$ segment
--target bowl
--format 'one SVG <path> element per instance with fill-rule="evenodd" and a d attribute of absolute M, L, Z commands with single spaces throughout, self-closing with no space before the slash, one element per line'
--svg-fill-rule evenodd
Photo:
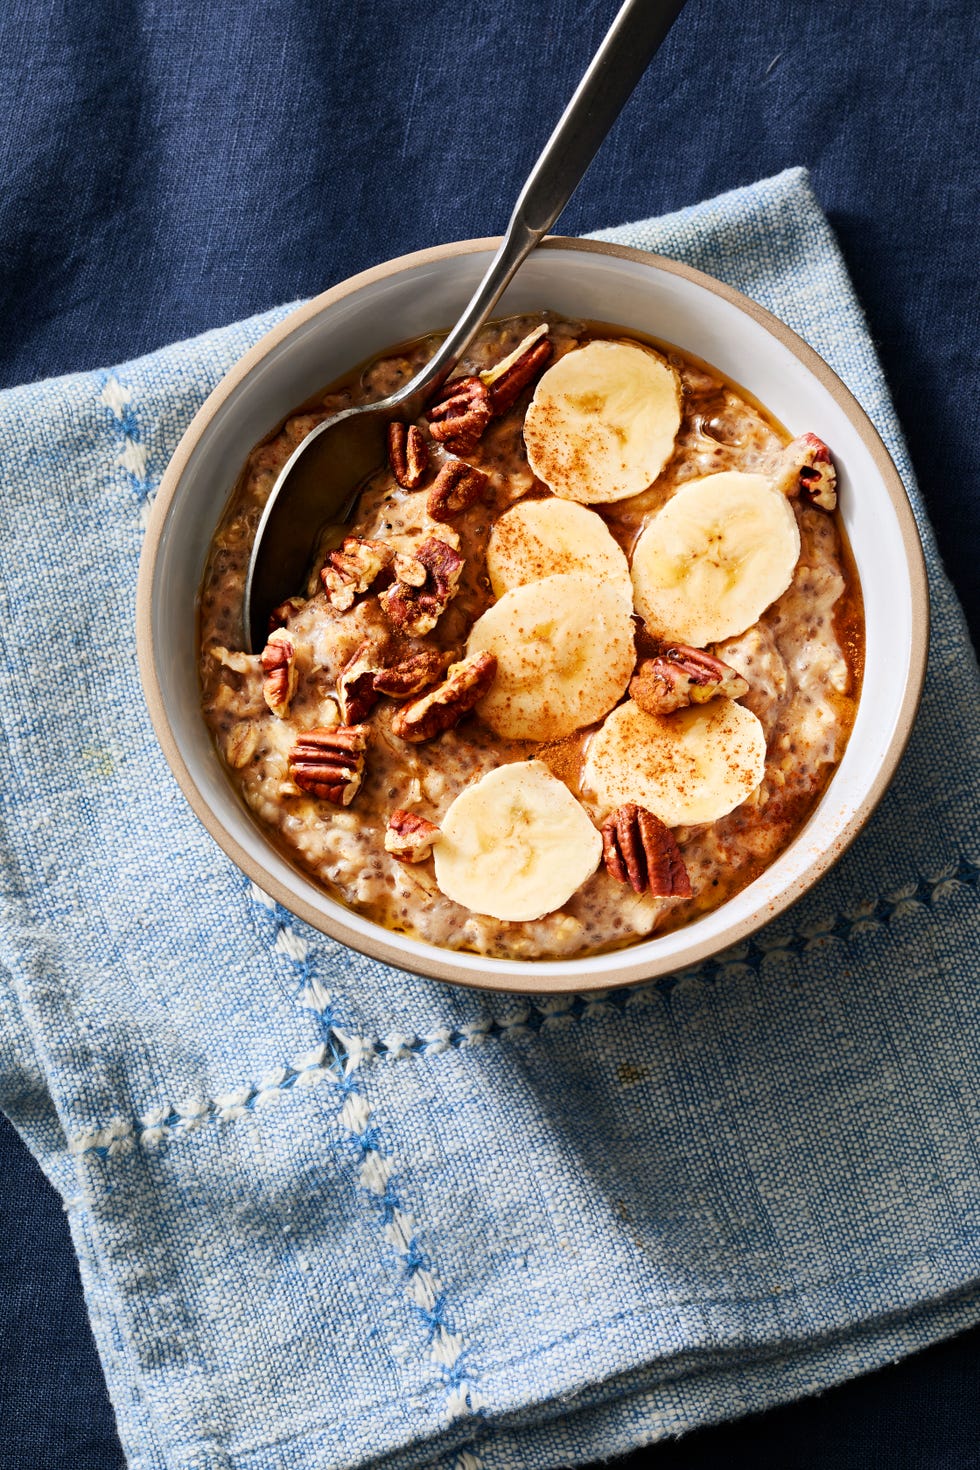
<path fill-rule="evenodd" d="M 644 981 L 705 960 L 773 919 L 812 886 L 853 840 L 889 784 L 910 732 L 922 685 L 927 647 L 928 595 L 923 556 L 911 509 L 898 474 L 869 419 L 835 374 L 799 337 L 755 303 L 703 273 L 655 255 L 609 244 L 556 238 L 547 241 L 528 258 L 497 307 L 497 317 L 547 308 L 566 316 L 619 324 L 674 344 L 706 361 L 754 395 L 794 435 L 811 429 L 832 446 L 839 471 L 841 511 L 861 582 L 866 614 L 866 669 L 856 720 L 845 754 L 809 821 L 777 859 L 738 895 L 685 927 L 612 952 L 563 961 L 510 961 L 440 948 L 381 927 L 335 900 L 279 852 L 242 802 L 225 774 L 199 708 L 195 607 L 210 541 L 237 476 L 251 448 L 299 404 L 359 363 L 403 341 L 452 325 L 497 248 L 494 240 L 467 241 L 409 255 L 355 276 L 291 313 L 249 351 L 212 392 L 188 428 L 163 478 L 145 541 L 139 574 L 137 624 L 139 661 L 149 713 L 165 755 L 191 807 L 221 847 L 245 873 L 290 911 L 335 938 L 389 964 L 456 984 L 529 993 L 596 990 Z"/>

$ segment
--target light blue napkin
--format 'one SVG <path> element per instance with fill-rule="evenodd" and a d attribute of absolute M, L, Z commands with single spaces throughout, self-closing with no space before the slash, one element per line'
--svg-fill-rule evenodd
<path fill-rule="evenodd" d="M 185 425 L 224 370 L 282 314 L 278 311 L 106 372 L 77 375 L 0 394 L 4 526 L 0 546 L 3 728 L 0 1101 L 65 1200 L 99 1349 L 129 1460 L 142 1470 L 286 1470 L 348 1466 L 542 1467 L 594 1458 L 826 1387 L 980 1319 L 980 1007 L 978 1003 L 978 674 L 958 609 L 918 506 L 931 571 L 935 632 L 924 705 L 898 779 L 861 840 L 811 895 L 747 945 L 682 977 L 596 999 L 482 996 L 396 972 L 343 949 L 278 908 L 234 869 L 190 814 L 154 742 L 139 689 L 133 642 L 133 589 L 147 504 Z M 772 309 L 831 362 L 873 417 L 915 498 L 908 462 L 875 355 L 831 233 L 799 169 L 670 217 L 603 233 L 603 237 L 668 253 L 720 276 Z"/>

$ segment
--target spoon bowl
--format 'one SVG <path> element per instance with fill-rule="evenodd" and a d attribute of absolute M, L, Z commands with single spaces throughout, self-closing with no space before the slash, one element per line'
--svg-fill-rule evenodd
<path fill-rule="evenodd" d="M 341 525 L 349 519 L 363 481 L 378 467 L 384 458 L 387 425 L 398 413 L 398 402 L 393 398 L 378 404 L 346 410 L 323 421 L 298 445 L 281 472 L 257 528 L 246 583 L 243 620 L 250 649 L 261 650 L 266 640 L 270 612 L 304 585 L 325 524 Z"/>

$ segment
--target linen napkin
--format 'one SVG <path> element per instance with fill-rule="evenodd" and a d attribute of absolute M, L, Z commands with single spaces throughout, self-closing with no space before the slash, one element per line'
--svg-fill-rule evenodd
<path fill-rule="evenodd" d="M 65 1200 L 92 1321 L 129 1463 L 141 1470 L 292 1470 L 346 1466 L 540 1467 L 582 1462 L 829 1386 L 980 1319 L 980 1054 L 976 662 L 922 510 L 873 348 L 830 230 L 799 169 L 688 210 L 600 236 L 682 258 L 746 291 L 803 335 L 842 375 L 882 432 L 916 504 L 930 570 L 935 632 L 923 708 L 897 779 L 859 842 L 809 896 L 752 940 L 697 969 L 634 990 L 537 1000 L 458 990 L 384 967 L 320 935 L 279 907 L 238 873 L 191 816 L 155 744 L 139 689 L 131 626 L 138 553 L 150 498 L 185 425 L 222 374 L 283 312 L 235 325 L 106 372 L 73 375 L 0 394 L 4 529 L 0 549 L 4 779 L 0 802 L 0 1102 Z"/>

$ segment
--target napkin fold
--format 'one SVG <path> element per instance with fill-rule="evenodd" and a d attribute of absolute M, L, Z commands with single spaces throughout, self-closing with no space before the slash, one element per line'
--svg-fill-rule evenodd
<path fill-rule="evenodd" d="M 875 353 L 831 232 L 799 169 L 690 209 L 597 236 L 675 256 L 728 281 L 776 313 L 828 359 L 876 422 L 913 498 L 929 562 L 935 628 L 923 706 L 898 777 L 861 838 L 817 888 L 766 931 L 696 970 L 604 997 L 527 999 L 453 989 L 384 967 L 309 929 L 241 876 L 191 816 L 153 739 L 139 688 L 132 633 L 137 556 L 151 496 L 187 422 L 222 374 L 286 308 L 104 372 L 73 375 L 0 394 L 4 535 L 0 538 L 2 791 L 0 795 L 0 1102 L 63 1197 L 121 1436 L 133 1470 L 292 1470 L 348 1466 L 542 1467 L 587 1461 L 828 1386 L 980 1320 L 980 1021 L 977 665 L 920 503 Z"/>

